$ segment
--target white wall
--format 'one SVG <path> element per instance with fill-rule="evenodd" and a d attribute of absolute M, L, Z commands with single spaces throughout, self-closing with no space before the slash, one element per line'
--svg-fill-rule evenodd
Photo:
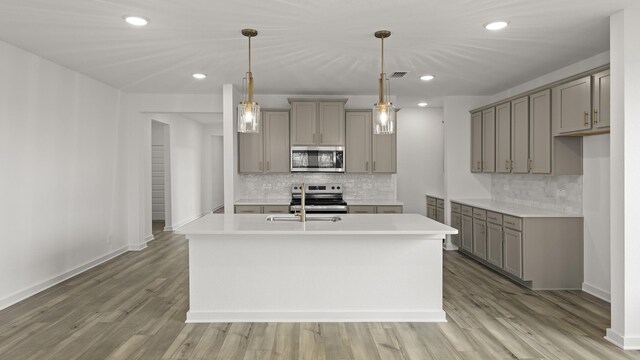
<path fill-rule="evenodd" d="M 205 126 L 203 134 L 202 179 L 202 212 L 204 213 L 221 208 L 224 204 L 223 171 L 223 143 L 222 132 L 223 132 L 221 120 L 222 114 L 216 114 L 216 117 L 220 117 L 220 123 L 214 124 L 209 124 Z"/>
<path fill-rule="evenodd" d="M 398 200 L 404 202 L 404 213 L 418 213 L 426 216 L 425 193 L 441 196 L 444 194 L 444 181 L 443 108 L 408 108 L 402 110 L 398 113 L 397 140 L 397 194 Z"/>
<path fill-rule="evenodd" d="M 0 147 L 0 225 L 2 229 L 0 262 L 0 309 L 12 304 L 76 273 L 128 249 L 125 228 L 119 173 L 119 109 L 120 93 L 115 89 L 0 41 Z"/>
<path fill-rule="evenodd" d="M 175 229 L 201 216 L 202 212 L 202 158 L 204 149 L 203 142 L 203 135 L 204 127 L 201 123 L 186 118 L 178 114 L 154 114 L 151 119 L 167 124 L 169 128 L 170 173 L 171 177 L 171 228 Z"/>

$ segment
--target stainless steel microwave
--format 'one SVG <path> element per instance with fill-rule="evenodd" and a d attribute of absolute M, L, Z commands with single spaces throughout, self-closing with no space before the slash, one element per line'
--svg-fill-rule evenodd
<path fill-rule="evenodd" d="M 345 171 L 344 164 L 344 146 L 291 146 L 291 172 L 324 172 L 339 173 Z"/>

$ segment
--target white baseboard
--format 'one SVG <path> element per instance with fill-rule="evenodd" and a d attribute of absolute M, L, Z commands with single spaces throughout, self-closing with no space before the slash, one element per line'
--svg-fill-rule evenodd
<path fill-rule="evenodd" d="M 225 207 L 223 206 L 225 205 L 218 205 L 220 206 L 216 206 L 211 209 L 211 213 L 214 213 L 219 210 Z"/>
<path fill-rule="evenodd" d="M 583 291 L 601 299 L 610 303 L 611 301 L 611 296 L 610 292 L 601 289 L 583 282 L 582 285 L 582 291 Z"/>
<path fill-rule="evenodd" d="M 624 350 L 640 350 L 640 337 L 636 336 L 634 337 L 624 336 L 620 334 L 614 330 L 609 327 L 606 331 L 605 339 Z"/>
<path fill-rule="evenodd" d="M 145 243 L 146 241 L 147 243 L 154 240 L 155 238 L 153 234 L 148 235 L 145 239 Z"/>
<path fill-rule="evenodd" d="M 4 309 L 51 287 L 105 262 L 114 258 L 128 251 L 128 247 L 126 246 L 113 251 L 107 254 L 57 276 L 11 295 L 0 300 L 0 310 Z"/>
<path fill-rule="evenodd" d="M 176 229 L 189 223 L 204 216 L 206 214 L 202 213 L 190 219 L 186 220 L 174 225 L 165 227 L 165 231 L 175 231 Z"/>
<path fill-rule="evenodd" d="M 255 322 L 447 322 L 445 312 L 441 310 L 435 310 L 431 311 L 320 311 L 212 311 L 189 311 L 187 314 L 186 323 Z"/>
<path fill-rule="evenodd" d="M 145 249 L 146 247 L 147 249 L 146 241 L 145 243 L 133 245 L 129 245 L 128 247 L 128 251 L 140 251 Z"/>

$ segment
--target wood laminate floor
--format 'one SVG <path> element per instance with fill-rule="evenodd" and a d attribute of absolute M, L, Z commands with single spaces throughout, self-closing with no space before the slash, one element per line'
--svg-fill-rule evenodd
<path fill-rule="evenodd" d="M 446 252 L 444 259 L 444 294 L 448 323 L 282 323 L 184 324 L 188 304 L 187 241 L 181 236 L 161 231 L 145 251 L 127 253 L 0 312 L 0 359 L 225 359 L 364 359 L 368 360 L 406 359 L 640 359 L 640 352 L 624 352 L 603 339 L 604 331 L 609 325 L 610 310 L 607 303 L 579 291 L 559 291 L 533 292 L 510 282 L 471 260 L 454 252 Z"/>

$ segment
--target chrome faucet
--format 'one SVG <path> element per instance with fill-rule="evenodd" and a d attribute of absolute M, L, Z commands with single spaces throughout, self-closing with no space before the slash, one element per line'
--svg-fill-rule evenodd
<path fill-rule="evenodd" d="M 300 222 L 306 222 L 306 211 L 305 207 L 306 197 L 305 191 L 306 191 L 305 187 L 305 183 L 303 182 L 301 186 L 301 210 L 294 215 L 300 217 Z"/>

